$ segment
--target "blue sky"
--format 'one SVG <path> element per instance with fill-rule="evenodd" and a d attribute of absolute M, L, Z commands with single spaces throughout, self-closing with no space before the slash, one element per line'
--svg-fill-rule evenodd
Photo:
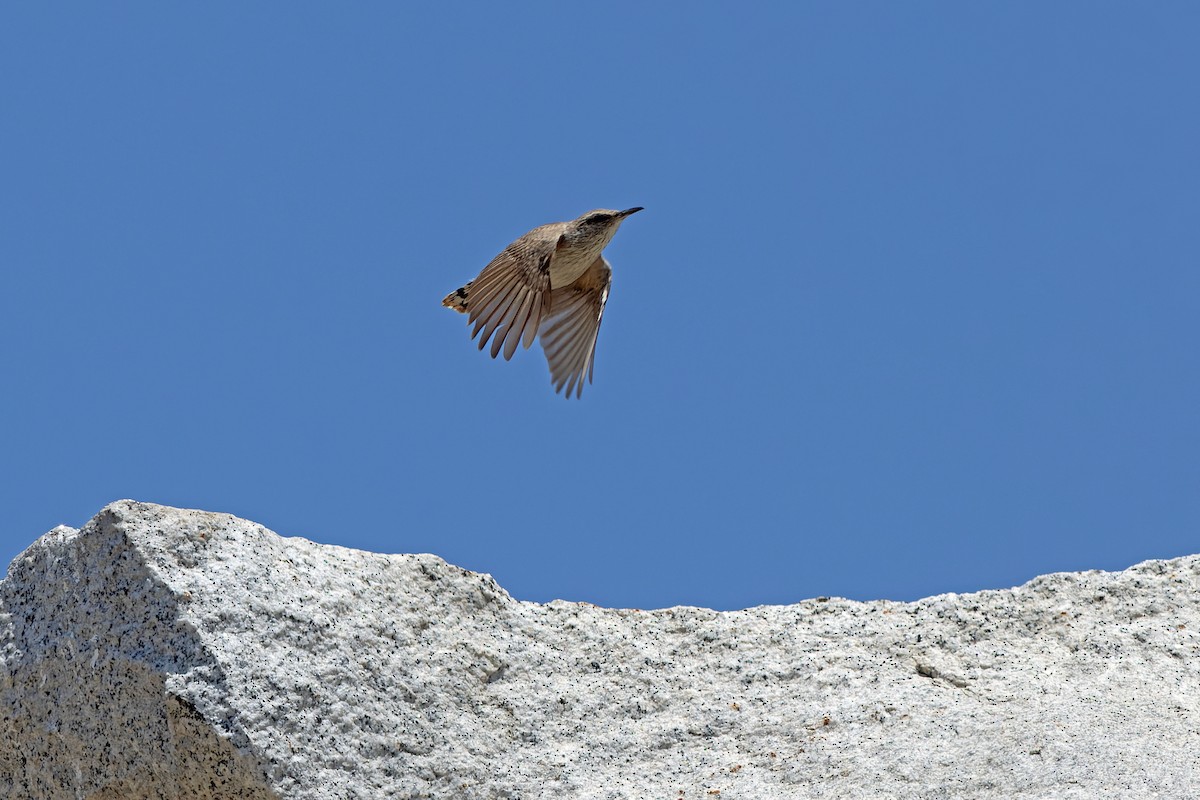
<path fill-rule="evenodd" d="M 381 552 L 429 552 L 496 577 L 515 597 L 649 608 L 685 603 L 726 609 L 826 595 L 899 599 L 1014 585 L 1046 571 L 1112 568 L 1200 551 L 1200 103 L 1200 8 L 1193 3 L 896 3 L 614 4 L 8 4 L 0 14 L 0 484 L 2 564 L 55 524 L 81 525 L 110 500 L 129 498 L 244 515 L 281 533 Z M 598 342 L 594 381 L 579 402 L 554 395 L 539 347 L 497 363 L 475 350 L 464 320 L 439 302 L 528 228 L 600 207 L 644 206 L 608 247 L 615 281 Z"/>

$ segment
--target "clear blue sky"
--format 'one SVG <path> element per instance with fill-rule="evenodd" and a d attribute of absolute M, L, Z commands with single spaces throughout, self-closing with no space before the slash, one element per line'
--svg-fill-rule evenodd
<path fill-rule="evenodd" d="M 729 608 L 827 595 L 896 599 L 1014 585 L 1046 571 L 1112 568 L 1200 551 L 1200 6 L 1192 2 L 651 4 L 152 3 L 6 4 L 0 16 L 0 477 L 2 564 L 56 523 L 78 526 L 119 497 L 236 513 L 285 534 L 381 552 L 429 552 L 496 577 L 517 598 L 645 607 L 687 604 Z M 579 402 L 554 395 L 539 347 L 496 363 L 474 349 L 465 321 L 439 302 L 528 228 L 600 207 L 644 206 L 608 247 L 615 282 L 599 339 L 594 381 Z"/>

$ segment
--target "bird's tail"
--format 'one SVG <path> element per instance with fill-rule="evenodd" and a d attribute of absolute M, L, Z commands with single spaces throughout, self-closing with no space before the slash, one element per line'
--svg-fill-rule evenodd
<path fill-rule="evenodd" d="M 450 308 L 460 313 L 467 313 L 467 301 L 469 289 L 471 282 L 468 283 L 446 296 L 442 302 L 443 306 Z"/>

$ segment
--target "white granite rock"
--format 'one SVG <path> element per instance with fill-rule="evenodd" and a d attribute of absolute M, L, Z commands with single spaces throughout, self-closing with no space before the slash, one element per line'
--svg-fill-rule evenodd
<path fill-rule="evenodd" d="M 1200 793 L 1200 556 L 1144 563 L 1121 573 L 1049 574 L 1016 589 L 934 597 L 913 603 L 812 600 L 789 606 L 720 613 L 693 607 L 641 612 L 559 602 L 543 605 L 515 601 L 488 576 L 467 572 L 430 555 L 380 555 L 280 537 L 258 525 L 225 515 L 123 501 L 110 505 L 81 530 L 57 527 L 16 558 L 0 588 L 0 796 L 8 798 L 566 798 L 994 798 L 1199 797 Z"/>

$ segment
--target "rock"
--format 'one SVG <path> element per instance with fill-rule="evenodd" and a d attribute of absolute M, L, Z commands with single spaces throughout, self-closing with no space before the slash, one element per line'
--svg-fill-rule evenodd
<path fill-rule="evenodd" d="M 937 596 L 913 603 L 820 600 L 722 613 L 692 607 L 644 611 L 559 602 L 542 605 L 515 601 L 487 575 L 471 573 L 429 555 L 378 555 L 284 537 L 232 516 L 124 501 L 110 505 L 82 529 L 55 528 L 16 558 L 0 588 L 0 796 L 16 798 L 664 798 L 888 797 L 892 798 L 1197 797 L 1200 787 L 1200 557 L 1147 562 L 1120 573 L 1055 574 L 1011 590 Z"/>

